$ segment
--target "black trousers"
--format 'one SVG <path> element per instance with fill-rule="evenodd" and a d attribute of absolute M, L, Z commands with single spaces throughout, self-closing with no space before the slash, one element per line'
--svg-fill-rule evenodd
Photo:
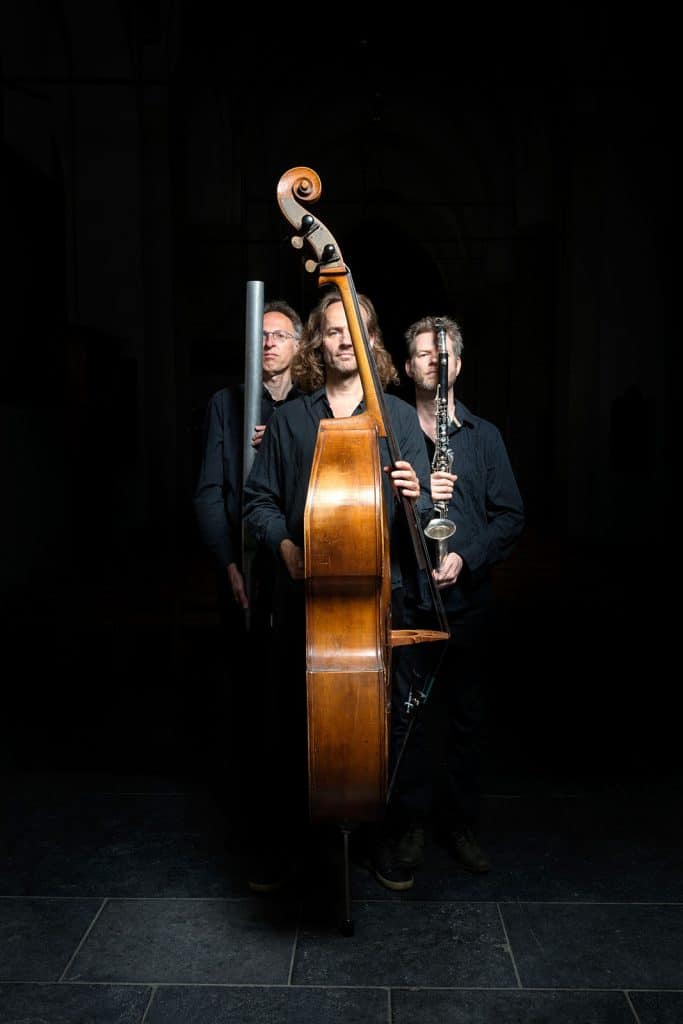
<path fill-rule="evenodd" d="M 476 823 L 480 810 L 482 752 L 485 726 L 488 649 L 490 638 L 490 613 L 484 609 L 449 618 L 451 637 L 447 644 L 437 642 L 397 649 L 400 656 L 393 678 L 392 705 L 392 771 L 400 756 L 389 816 L 399 829 L 411 821 L 427 822 L 431 817 L 444 828 L 466 827 Z M 406 709 L 409 693 L 428 690 L 428 698 L 411 716 Z"/>
<path fill-rule="evenodd" d="M 222 572 L 217 581 L 221 630 L 220 645 L 216 658 L 217 667 L 214 671 L 213 696 L 209 706 L 206 727 L 206 742 L 211 748 L 208 755 L 213 766 L 216 792 L 230 816 L 239 820 L 242 825 L 251 820 L 256 795 L 263 789 L 262 776 L 266 769 L 264 750 L 271 748 L 266 739 L 268 726 L 260 720 L 264 707 L 270 707 L 271 670 L 269 663 L 273 632 L 270 617 L 270 596 L 263 589 L 253 602 L 248 622 L 243 609 L 235 603 L 226 572 Z"/>
<path fill-rule="evenodd" d="M 303 582 L 291 580 L 282 570 L 276 576 L 269 627 L 259 638 L 260 677 L 253 683 L 249 697 L 249 713 L 245 724 L 248 746 L 247 762 L 249 771 L 246 787 L 248 809 L 247 824 L 251 845 L 258 848 L 276 846 L 286 850 L 298 843 L 308 821 L 306 684 L 305 677 L 305 595 Z"/>

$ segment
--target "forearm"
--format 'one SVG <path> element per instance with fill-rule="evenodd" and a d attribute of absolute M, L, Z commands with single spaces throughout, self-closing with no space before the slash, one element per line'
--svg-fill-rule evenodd
<path fill-rule="evenodd" d="M 223 498 L 220 489 L 208 489 L 198 492 L 193 502 L 196 519 L 201 540 L 222 568 L 238 560 L 238 553 L 227 518 Z"/>
<path fill-rule="evenodd" d="M 247 525 L 257 543 L 264 545 L 273 555 L 279 558 L 281 542 L 290 536 L 283 508 L 283 500 L 278 471 L 277 448 L 277 440 L 269 429 L 265 436 L 246 482 L 244 490 L 244 514 Z"/>

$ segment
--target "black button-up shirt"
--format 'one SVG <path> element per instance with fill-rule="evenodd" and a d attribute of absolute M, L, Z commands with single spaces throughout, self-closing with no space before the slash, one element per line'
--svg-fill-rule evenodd
<path fill-rule="evenodd" d="M 212 395 L 206 410 L 203 431 L 203 456 L 193 501 L 197 521 L 201 538 L 222 569 L 234 562 L 239 564 L 241 559 L 242 492 L 243 478 L 244 389 L 240 386 L 221 389 Z M 277 407 L 299 396 L 300 391 L 293 387 L 283 401 L 275 401 L 264 385 L 261 400 L 261 424 L 267 424 Z"/>
<path fill-rule="evenodd" d="M 455 612 L 479 605 L 490 599 L 490 568 L 508 556 L 524 526 L 523 503 L 502 436 L 495 425 L 473 414 L 460 402 L 456 400 L 455 419 L 449 426 L 449 447 L 454 454 L 452 472 L 458 476 L 448 508 L 448 517 L 456 526 L 456 531 L 446 542 L 449 551 L 455 551 L 464 559 L 464 569 L 456 584 L 440 591 L 446 611 Z M 430 459 L 434 459 L 434 443 L 424 434 Z"/>
<path fill-rule="evenodd" d="M 279 558 L 279 544 L 287 537 L 300 547 L 304 545 L 304 512 L 320 419 L 334 418 L 324 389 L 319 389 L 311 395 L 304 395 L 280 408 L 271 420 L 245 485 L 244 506 L 247 524 L 254 537 Z M 399 458 L 408 461 L 417 473 L 422 488 L 416 509 L 419 518 L 430 514 L 432 507 L 430 491 L 430 466 L 423 434 L 414 408 L 395 395 L 383 395 Z M 399 562 L 402 553 L 396 549 L 398 545 L 394 511 L 396 502 L 389 478 L 385 476 L 384 482 L 391 538 L 392 586 L 400 586 L 402 581 Z M 386 439 L 380 439 L 380 454 L 383 467 L 392 464 Z M 362 401 L 353 414 L 359 414 L 366 409 Z"/>

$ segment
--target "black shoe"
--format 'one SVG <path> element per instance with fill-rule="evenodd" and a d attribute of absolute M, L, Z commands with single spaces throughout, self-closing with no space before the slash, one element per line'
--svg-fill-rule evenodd
<path fill-rule="evenodd" d="M 398 839 L 396 845 L 397 860 L 404 866 L 410 869 L 418 867 L 423 863 L 425 839 L 425 830 L 423 825 L 414 822 L 410 824 L 403 834 Z"/>
<path fill-rule="evenodd" d="M 397 850 L 397 844 L 393 839 L 384 837 L 375 844 L 372 856 L 372 866 L 376 879 L 385 887 L 393 891 L 404 891 L 412 888 L 414 881 L 412 870 L 400 861 Z"/>
<path fill-rule="evenodd" d="M 286 872 L 282 859 L 273 855 L 261 855 L 253 858 L 249 866 L 248 877 L 248 886 L 251 891 L 257 893 L 269 893 L 279 890 L 284 883 Z"/>
<path fill-rule="evenodd" d="M 465 869 L 477 873 L 485 873 L 489 871 L 491 866 L 489 861 L 470 829 L 449 831 L 447 839 L 450 851 L 455 858 Z"/>

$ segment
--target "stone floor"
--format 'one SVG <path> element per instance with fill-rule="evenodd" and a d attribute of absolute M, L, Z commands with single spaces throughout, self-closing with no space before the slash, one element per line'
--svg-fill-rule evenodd
<path fill-rule="evenodd" d="M 644 781 L 542 781 L 530 775 L 513 780 L 503 771 L 488 780 L 480 837 L 495 866 L 486 877 L 467 874 L 432 840 L 413 889 L 401 895 L 388 892 L 357 862 L 351 868 L 353 935 L 342 935 L 334 897 L 341 879 L 324 871 L 324 842 L 320 862 L 304 861 L 288 886 L 272 897 L 256 898 L 247 889 L 241 847 L 221 803 L 202 780 L 101 774 L 15 772 L 4 777 L 3 800 L 9 843 L 0 868 L 0 1023 L 209 1024 L 280 1022 L 384 1024 L 489 1024 L 679 1024 L 683 1019 L 683 857 L 680 779 Z"/>
<path fill-rule="evenodd" d="M 401 895 L 386 891 L 355 858 L 351 870 L 353 935 L 341 934 L 339 906 L 341 837 L 317 834 L 286 888 L 268 898 L 251 895 L 234 809 L 241 786 L 217 761 L 232 746 L 226 735 L 226 640 L 205 599 L 179 599 L 175 589 L 148 597 L 143 584 L 41 595 L 46 606 L 13 604 L 3 663 L 20 667 L 4 687 L 0 733 L 0 793 L 3 803 L 0 872 L 0 1024 L 427 1024 L 683 1024 L 683 834 L 680 726 L 669 669 L 675 639 L 674 610 L 632 596 L 655 592 L 629 575 L 654 560 L 580 555 L 568 566 L 540 557 L 526 576 L 503 576 L 487 756 L 488 770 L 479 836 L 494 865 L 485 877 L 466 873 L 432 840 L 413 889 Z M 244 686 L 236 672 L 230 686 Z"/>

